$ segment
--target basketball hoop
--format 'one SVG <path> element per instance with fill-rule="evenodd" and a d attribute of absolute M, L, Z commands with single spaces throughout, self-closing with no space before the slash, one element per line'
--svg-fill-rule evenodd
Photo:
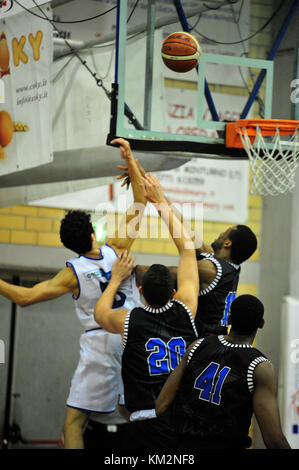
<path fill-rule="evenodd" d="M 295 186 L 295 179 L 296 171 L 299 161 L 299 121 L 279 120 L 245 119 L 226 124 L 226 147 L 233 148 L 243 148 L 246 150 L 252 172 L 252 182 L 250 192 L 251 194 L 266 195 L 275 195 L 284 194 L 293 190 Z M 287 139 L 281 136 L 289 136 Z"/>

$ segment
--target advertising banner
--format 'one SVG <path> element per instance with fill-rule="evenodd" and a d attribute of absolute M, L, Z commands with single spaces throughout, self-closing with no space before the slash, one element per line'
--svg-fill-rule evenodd
<path fill-rule="evenodd" d="M 52 143 L 51 77 L 53 49 L 52 38 L 52 25 L 47 21 L 43 21 L 27 12 L 22 11 L 18 14 L 9 16 L 4 20 L 0 22 L 0 75 L 1 81 L 0 94 L 2 98 L 0 102 L 0 176 L 46 163 L 53 160 Z"/>

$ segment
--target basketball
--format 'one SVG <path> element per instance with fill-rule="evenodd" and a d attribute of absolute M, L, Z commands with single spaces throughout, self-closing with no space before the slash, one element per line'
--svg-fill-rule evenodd
<path fill-rule="evenodd" d="M 191 34 L 184 32 L 175 32 L 168 36 L 163 42 L 161 50 L 162 58 L 165 65 L 172 70 L 179 73 L 184 73 L 189 71 L 196 67 L 201 55 L 201 49 L 199 41 Z"/>

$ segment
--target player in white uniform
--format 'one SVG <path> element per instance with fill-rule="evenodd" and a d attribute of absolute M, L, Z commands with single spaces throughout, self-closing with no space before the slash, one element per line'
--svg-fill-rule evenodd
<path fill-rule="evenodd" d="M 82 255 L 67 262 L 67 266 L 71 266 L 78 280 L 79 292 L 77 297 L 74 296 L 76 312 L 81 323 L 85 330 L 80 339 L 80 360 L 72 380 L 70 392 L 66 406 L 90 412 L 110 413 L 114 411 L 118 400 L 118 395 L 122 395 L 122 382 L 120 376 L 120 366 L 122 347 L 120 336 L 109 334 L 95 322 L 93 313 L 95 305 L 110 280 L 112 267 L 118 257 L 114 249 L 107 244 L 98 249 L 98 258 L 93 258 Z M 135 274 L 123 283 L 117 293 L 114 302 L 114 309 L 125 308 L 132 309 L 138 301 L 139 293 L 136 284 Z"/>
<path fill-rule="evenodd" d="M 96 323 L 93 316 L 95 304 L 108 284 L 111 274 L 112 267 L 120 252 L 130 249 L 134 240 L 126 232 L 126 238 L 118 238 L 108 239 L 107 244 L 101 247 L 97 243 L 89 215 L 81 211 L 70 211 L 61 222 L 60 235 L 62 243 L 68 248 L 77 253 L 79 257 L 69 260 L 66 267 L 50 280 L 39 283 L 31 288 L 15 286 L 0 279 L 0 294 L 21 306 L 26 306 L 39 302 L 54 299 L 68 292 L 73 294 L 76 312 L 81 323 L 85 330 L 80 339 L 80 359 L 72 380 L 71 388 L 67 402 L 66 416 L 63 429 L 64 441 L 64 447 L 68 449 L 79 449 L 84 447 L 82 433 L 85 422 L 91 412 L 110 413 L 117 407 L 118 397 L 122 392 L 122 384 L 120 371 L 122 346 L 120 336 L 108 333 Z M 132 209 L 127 212 L 125 222 L 127 226 L 134 218 L 134 228 L 138 227 L 142 214 L 141 208 L 147 204 L 140 184 L 142 180 L 140 172 L 132 155 L 129 143 L 123 139 L 117 139 L 111 143 L 120 144 L 121 157 L 125 159 L 130 172 L 135 203 L 138 203 L 138 222 L 135 212 L 132 216 Z M 121 285 L 114 302 L 114 308 L 125 308 L 130 309 L 139 304 L 139 295 L 134 274 Z"/>

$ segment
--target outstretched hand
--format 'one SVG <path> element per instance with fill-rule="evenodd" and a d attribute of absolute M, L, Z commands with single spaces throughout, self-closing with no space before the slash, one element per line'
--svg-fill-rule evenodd
<path fill-rule="evenodd" d="M 131 158 L 134 158 L 132 154 L 130 143 L 126 140 L 122 138 L 118 138 L 113 140 L 109 143 L 114 144 L 112 145 L 118 144 L 120 145 L 120 149 L 121 157 L 125 160 L 127 160 Z"/>
<path fill-rule="evenodd" d="M 136 256 L 132 257 L 126 250 L 119 254 L 119 256 L 112 269 L 112 277 L 110 278 L 116 279 L 121 282 L 131 275 L 132 272 L 134 268 L 134 263 L 136 259 Z"/>
<path fill-rule="evenodd" d="M 154 203 L 158 204 L 166 202 L 166 201 L 163 189 L 160 182 L 159 181 L 152 173 L 148 173 L 143 176 L 143 187 L 145 196 L 148 201 Z"/>
<path fill-rule="evenodd" d="M 128 168 L 127 166 L 119 165 L 116 167 L 124 172 L 122 175 L 117 176 L 118 181 L 119 180 L 124 179 L 124 180 L 121 186 L 122 187 L 126 185 L 126 186 L 128 190 L 131 183 L 130 177 L 128 172 Z M 135 161 L 142 177 L 144 177 L 146 173 L 143 167 L 139 164 L 138 159 L 135 159 Z"/>

